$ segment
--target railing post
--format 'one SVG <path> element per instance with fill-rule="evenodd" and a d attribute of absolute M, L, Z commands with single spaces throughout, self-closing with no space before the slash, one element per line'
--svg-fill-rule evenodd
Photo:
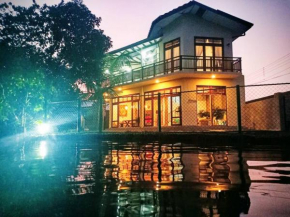
<path fill-rule="evenodd" d="M 156 72 L 155 63 L 153 63 L 153 72 L 154 78 L 156 76 Z"/>
<path fill-rule="evenodd" d="M 141 72 L 142 80 L 144 79 L 143 70 L 143 65 L 141 68 Z"/>
<path fill-rule="evenodd" d="M 179 56 L 180 60 L 179 59 L 180 63 L 179 62 L 180 65 L 180 71 L 182 71 L 182 56 L 181 55 Z"/>
<path fill-rule="evenodd" d="M 161 95 L 162 94 L 158 93 L 158 132 L 161 132 Z"/>
<path fill-rule="evenodd" d="M 131 71 L 131 74 L 132 84 L 134 80 L 133 79 L 133 71 Z"/>
<path fill-rule="evenodd" d="M 77 121 L 77 132 L 81 132 L 82 128 L 81 130 L 81 99 L 79 96 L 77 108 L 78 112 Z"/>
<path fill-rule="evenodd" d="M 236 92 L 237 108 L 237 127 L 238 133 L 241 133 L 242 131 L 242 126 L 241 113 L 241 109 L 240 94 L 240 86 L 238 85 L 236 85 Z"/>

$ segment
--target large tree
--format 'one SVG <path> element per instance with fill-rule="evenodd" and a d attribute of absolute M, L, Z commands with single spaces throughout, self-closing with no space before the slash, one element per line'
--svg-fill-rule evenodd
<path fill-rule="evenodd" d="M 24 111 L 28 116 L 35 117 L 35 112 L 42 109 L 43 102 L 44 98 L 49 99 L 64 96 L 74 96 L 77 92 L 77 83 L 85 83 L 91 89 L 95 96 L 101 97 L 102 89 L 102 85 L 105 79 L 102 69 L 104 53 L 111 47 L 111 41 L 109 37 L 105 35 L 99 27 L 101 19 L 92 14 L 88 8 L 83 4 L 81 0 L 75 0 L 65 3 L 62 0 L 58 5 L 46 6 L 48 5 L 39 6 L 34 0 L 32 6 L 27 8 L 13 5 L 12 3 L 5 3 L 0 5 L 0 64 L 1 82 L 0 89 L 1 93 L 0 98 L 0 121 L 7 123 L 17 123 L 22 124 L 25 118 Z M 14 101 L 18 103 L 12 103 Z"/>

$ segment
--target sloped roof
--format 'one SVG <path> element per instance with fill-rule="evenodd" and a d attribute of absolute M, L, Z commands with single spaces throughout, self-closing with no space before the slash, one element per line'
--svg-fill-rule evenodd
<path fill-rule="evenodd" d="M 152 38 L 153 37 L 149 37 L 147 38 L 142 40 L 126 46 L 109 52 L 107 53 L 110 54 L 119 55 L 123 53 L 131 53 L 137 51 L 139 51 L 144 48 L 155 44 L 158 43 L 161 39 L 160 37 L 156 37 Z"/>
<path fill-rule="evenodd" d="M 190 13 L 198 16 L 208 21 L 212 22 L 230 29 L 237 35 L 237 37 L 243 34 L 253 26 L 253 24 L 239 18 L 226 13 L 222 11 L 214 9 L 195 1 L 191 1 L 187 3 L 160 16 L 152 22 L 150 30 L 147 38 L 154 37 L 158 37 L 161 29 L 179 17 L 183 14 Z"/>

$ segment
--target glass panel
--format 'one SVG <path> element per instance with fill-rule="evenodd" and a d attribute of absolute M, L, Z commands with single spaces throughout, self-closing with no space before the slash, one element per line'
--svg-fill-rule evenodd
<path fill-rule="evenodd" d="M 222 44 L 222 40 L 220 39 L 215 39 L 214 42 L 216 44 Z"/>
<path fill-rule="evenodd" d="M 213 46 L 205 46 L 205 50 L 206 66 L 206 71 L 211 71 L 213 66 L 213 58 L 212 60 L 213 54 Z"/>
<path fill-rule="evenodd" d="M 204 57 L 203 57 L 204 55 L 203 50 L 203 46 L 195 46 L 195 54 L 197 57 L 196 63 L 197 71 L 203 71 L 204 61 Z"/>
<path fill-rule="evenodd" d="M 120 127 L 131 127 L 131 121 L 132 113 L 131 102 L 126 102 L 124 103 L 120 103 L 119 106 L 119 123 Z"/>
<path fill-rule="evenodd" d="M 218 46 L 215 46 L 215 57 L 222 57 L 222 47 Z"/>
<path fill-rule="evenodd" d="M 140 123 L 139 116 L 139 102 L 133 102 L 132 105 L 133 103 L 132 110 L 132 126 L 139 126 L 139 121 Z"/>
<path fill-rule="evenodd" d="M 213 43 L 213 39 L 207 39 L 206 38 L 205 43 Z"/>
<path fill-rule="evenodd" d="M 195 41 L 195 43 L 204 43 L 204 39 L 200 38 L 196 38 Z"/>
<path fill-rule="evenodd" d="M 179 45 L 179 39 L 176 40 L 172 42 L 174 43 L 171 45 L 175 46 Z"/>
<path fill-rule="evenodd" d="M 165 58 L 166 60 L 171 59 L 171 49 L 167 50 L 165 52 Z"/>
<path fill-rule="evenodd" d="M 165 48 L 169 48 L 172 47 L 172 42 L 167 43 L 165 44 Z"/>
<path fill-rule="evenodd" d="M 210 95 L 197 94 L 197 105 L 198 121 L 198 125 L 201 126 L 206 126 L 211 125 L 210 119 L 211 117 L 210 112 L 211 110 Z"/>
<path fill-rule="evenodd" d="M 203 56 L 203 46 L 197 46 L 195 47 L 196 49 L 196 56 Z"/>
<path fill-rule="evenodd" d="M 221 70 L 223 66 L 222 63 L 223 65 L 222 56 L 222 47 L 218 46 L 216 46 L 215 49 L 215 69 L 216 67 L 218 71 L 219 70 L 218 68 L 220 68 L 220 70 Z"/>
<path fill-rule="evenodd" d="M 153 102 L 153 106 L 154 110 L 153 108 L 154 114 L 154 121 L 153 126 L 157 126 L 158 122 L 158 102 L 157 98 L 154 98 Z M 161 115 L 162 113 L 162 101 L 161 103 Z"/>
<path fill-rule="evenodd" d="M 174 96 L 176 97 L 172 97 L 172 125 L 180 125 L 180 111 L 181 113 L 180 108 L 181 110 L 180 101 L 180 96 Z"/>
<path fill-rule="evenodd" d="M 213 55 L 213 47 L 211 46 L 205 46 L 205 56 L 208 57 L 212 57 Z"/>
<path fill-rule="evenodd" d="M 226 100 L 226 96 L 224 95 L 218 94 L 210 96 L 212 97 L 212 109 L 213 125 L 226 125 L 227 119 Z"/>
<path fill-rule="evenodd" d="M 145 121 L 144 125 L 147 126 L 152 126 L 153 124 L 153 117 L 152 108 L 153 110 L 151 103 L 153 101 L 149 100 L 146 100 L 145 103 Z"/>
<path fill-rule="evenodd" d="M 171 97 L 169 96 L 165 96 L 167 97 L 162 97 L 161 100 L 161 125 L 164 126 L 170 126 L 171 122 Z M 158 115 L 158 112 L 156 108 L 156 112 Z M 157 124 L 157 121 L 156 122 Z"/>
<path fill-rule="evenodd" d="M 118 127 L 118 105 L 113 105 L 112 114 L 113 112 L 112 117 L 112 127 Z"/>
<path fill-rule="evenodd" d="M 179 49 L 180 51 L 179 47 L 180 46 L 176 47 L 173 49 L 173 57 L 177 57 L 180 56 Z"/>

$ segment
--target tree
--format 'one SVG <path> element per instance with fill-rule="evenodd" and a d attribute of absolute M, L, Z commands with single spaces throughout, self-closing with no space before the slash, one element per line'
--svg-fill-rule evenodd
<path fill-rule="evenodd" d="M 31 111 L 35 111 L 38 107 L 37 103 L 43 103 L 43 98 L 51 99 L 56 96 L 59 98 L 63 95 L 74 97 L 79 93 L 76 82 L 85 83 L 91 92 L 94 98 L 102 98 L 103 84 L 106 78 L 102 73 L 104 53 L 111 47 L 111 40 L 99 28 L 101 18 L 95 16 L 89 10 L 80 0 L 76 0 L 65 3 L 62 0 L 58 5 L 46 6 L 48 5 L 39 6 L 35 1 L 31 7 L 27 8 L 5 3 L 0 5 L 0 39 L 1 57 L 2 67 L 0 67 L 1 72 L 1 89 L 2 93 L 0 99 L 3 104 L 1 107 L 0 121 L 12 122 L 11 115 L 8 111 L 11 106 L 15 108 L 9 111 L 18 111 L 17 105 L 8 102 L 12 96 L 19 98 L 25 93 L 32 93 L 37 102 Z M 17 87 L 17 83 L 25 77 L 25 85 L 21 84 L 22 89 Z M 9 86 L 12 95 L 8 95 L 7 89 Z M 33 85 L 33 81 L 37 83 L 42 85 L 38 86 Z M 35 89 L 36 87 L 42 90 Z"/>
<path fill-rule="evenodd" d="M 0 118 L 2 127 L 1 132 L 8 130 L 11 132 L 18 132 L 20 125 L 24 130 L 34 121 L 39 117 L 40 113 L 43 109 L 44 93 L 53 90 L 48 90 L 45 86 L 45 77 L 43 72 L 35 63 L 36 56 L 33 55 L 32 48 L 20 48 L 0 46 L 1 51 L 6 51 L 1 53 L 0 60 L 0 72 L 1 70 L 0 79 Z M 3 56 L 4 53 L 5 59 Z"/>

